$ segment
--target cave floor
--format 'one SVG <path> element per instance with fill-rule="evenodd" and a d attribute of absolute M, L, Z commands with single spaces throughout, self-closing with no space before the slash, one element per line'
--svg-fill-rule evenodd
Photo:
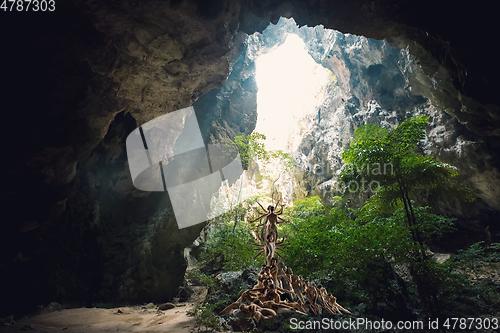
<path fill-rule="evenodd" d="M 38 333 L 48 333 L 65 331 L 75 333 L 125 332 L 158 332 L 181 333 L 190 333 L 195 331 L 195 319 L 186 314 L 197 303 L 205 298 L 208 289 L 201 287 L 197 287 L 201 290 L 195 290 L 195 294 L 185 303 L 179 303 L 174 308 L 162 311 L 156 306 L 132 306 L 107 309 L 103 308 L 74 308 L 40 314 L 18 320 L 11 326 L 0 326 L 0 332 L 11 332 L 28 331 Z"/>
<path fill-rule="evenodd" d="M 17 321 L 11 326 L 0 327 L 0 332 L 19 332 L 19 330 L 28 330 L 32 332 L 60 332 L 63 330 L 70 332 L 80 333 L 115 332 L 160 332 L 185 333 L 192 332 L 194 328 L 194 318 L 186 315 L 187 311 L 192 308 L 192 304 L 186 304 L 164 311 L 159 311 L 155 309 L 144 309 L 140 306 L 124 307 L 111 309 L 93 308 L 84 308 L 66 309 L 54 312 L 42 314 L 29 318 L 25 318 Z"/>

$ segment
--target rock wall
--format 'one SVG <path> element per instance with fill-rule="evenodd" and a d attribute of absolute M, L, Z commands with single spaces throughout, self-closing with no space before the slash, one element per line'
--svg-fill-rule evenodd
<path fill-rule="evenodd" d="M 229 96 L 230 105 L 213 110 L 200 104 L 200 120 L 205 139 L 222 139 L 252 130 L 254 106 L 245 104 L 254 92 L 250 75 L 228 77 L 239 65 L 237 60 L 244 49 L 244 34 L 262 30 L 281 16 L 294 17 L 299 24 L 318 25 L 378 39 L 390 38 L 390 44 L 411 50 L 426 75 L 408 75 L 414 89 L 411 105 L 430 113 L 431 106 L 415 96 L 421 95 L 431 100 L 435 94 L 442 105 L 432 104 L 434 109 L 446 109 L 448 116 L 442 132 L 437 125 L 431 135 L 437 138 L 429 148 L 433 153 L 456 158 L 459 147 L 473 162 L 462 167 L 475 174 L 468 179 L 485 193 L 481 199 L 490 207 L 498 202 L 490 179 L 497 177 L 498 159 L 492 152 L 498 151 L 498 103 L 495 99 L 498 85 L 493 52 L 482 52 L 491 39 L 490 17 L 494 12 L 476 2 L 473 8 L 460 11 L 460 5 L 435 7 L 420 3 L 385 0 L 373 1 L 311 1 L 223 0 L 119 1 L 69 0 L 56 2 L 56 12 L 3 12 L 1 23 L 5 50 L 2 54 L 3 122 L 2 205 L 6 221 L 0 225 L 0 273 L 3 299 L 0 314 L 20 313 L 52 301 L 78 305 L 99 302 L 136 302 L 168 299 L 176 292 L 185 264 L 181 250 L 197 236 L 197 228 L 180 232 L 173 221 L 169 201 L 165 196 L 133 190 L 128 174 L 124 151 L 124 139 L 130 130 L 160 115 L 192 105 L 203 93 L 216 98 L 219 93 Z M 332 99 L 331 110 L 354 117 L 353 108 L 365 115 L 358 123 L 385 116 L 394 123 L 399 119 L 390 105 L 401 94 L 374 90 L 370 98 L 364 96 L 362 81 L 341 107 Z M 388 73 L 386 68 L 374 66 L 364 74 L 377 87 L 376 80 L 400 80 L 400 75 Z M 340 84 L 354 84 L 357 80 L 345 71 L 337 74 Z M 332 53 L 330 59 L 320 60 L 332 67 L 346 58 Z M 470 27 L 465 18 L 481 13 L 481 25 Z M 231 95 L 234 89 L 247 92 L 249 96 Z M 236 86 L 230 89 L 220 88 L 226 80 Z M 377 94 L 385 97 L 377 101 Z"/>
<path fill-rule="evenodd" d="M 217 1 L 207 4 L 202 1 L 132 1 L 103 3 L 76 0 L 58 3 L 55 13 L 10 13 L 1 25 L 11 32 L 4 41 L 12 50 L 7 61 L 17 65 L 6 69 L 3 79 L 10 87 L 6 94 L 13 102 L 6 104 L 12 111 L 4 115 L 5 124 L 11 124 L 5 133 L 6 158 L 16 162 L 3 165 L 2 203 L 11 220 L 1 228 L 0 266 L 3 288 L 10 290 L 0 309 L 1 314 L 28 310 L 46 302 L 57 301 L 64 304 L 131 303 L 169 300 L 177 294 L 186 266 L 182 250 L 199 235 L 202 225 L 178 230 L 167 194 L 137 191 L 132 185 L 125 152 L 125 138 L 133 129 L 160 115 L 189 106 L 202 94 L 222 84 L 240 50 L 234 36 L 240 7 L 237 2 Z"/>

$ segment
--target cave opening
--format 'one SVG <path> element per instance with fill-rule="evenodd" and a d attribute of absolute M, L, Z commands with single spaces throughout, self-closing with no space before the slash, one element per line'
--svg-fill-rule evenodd
<path fill-rule="evenodd" d="M 265 144 L 268 150 L 279 149 L 286 151 L 293 151 L 299 143 L 300 135 L 300 122 L 304 117 L 318 114 L 318 108 L 323 102 L 326 96 L 328 84 L 335 80 L 335 76 L 331 71 L 316 63 L 306 50 L 304 41 L 296 34 L 287 34 L 285 42 L 281 45 L 273 47 L 268 53 L 260 55 L 256 60 L 257 108 L 257 121 L 255 132 L 263 134 L 267 137 Z"/>
<path fill-rule="evenodd" d="M 316 194 L 326 199 L 333 197 L 334 176 L 343 168 L 339 155 L 347 146 L 356 128 L 365 123 L 379 123 L 388 129 L 392 128 L 411 113 L 419 112 L 429 106 L 428 100 L 422 96 L 414 97 L 409 82 L 412 71 L 413 61 L 407 50 L 400 50 L 383 41 L 347 34 L 318 25 L 314 27 L 298 26 L 294 20 L 281 17 L 276 24 L 271 24 L 261 33 L 257 32 L 246 37 L 244 50 L 233 66 L 231 73 L 223 86 L 204 95 L 193 105 L 205 129 L 211 121 L 210 138 L 221 141 L 243 134 L 258 133 L 266 135 L 264 145 L 267 151 L 281 150 L 291 156 L 296 166 L 295 174 L 284 177 L 282 169 L 275 160 L 270 162 L 258 161 L 259 177 L 264 172 L 271 178 L 286 202 Z M 258 186 L 266 186 L 251 177 L 245 181 L 243 198 L 254 195 Z"/>

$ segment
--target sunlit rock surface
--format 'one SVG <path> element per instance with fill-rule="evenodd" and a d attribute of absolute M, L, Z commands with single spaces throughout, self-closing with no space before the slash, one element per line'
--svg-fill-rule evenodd
<path fill-rule="evenodd" d="M 409 116 L 424 114 L 430 117 L 426 140 L 423 146 L 423 153 L 432 155 L 441 161 L 458 167 L 460 181 L 472 187 L 478 199 L 473 205 L 445 199 L 437 202 L 432 198 L 423 198 L 423 201 L 436 207 L 439 212 L 466 219 L 482 220 L 485 226 L 490 223 L 500 202 L 496 189 L 500 183 L 500 176 L 495 165 L 496 156 L 491 149 L 491 141 L 458 121 L 445 106 L 448 101 L 440 98 L 443 85 L 455 95 L 460 94 L 446 83 L 422 84 L 418 80 L 430 80 L 406 49 L 399 50 L 382 41 L 342 33 L 319 26 L 298 28 L 294 20 L 281 19 L 276 25 L 270 25 L 262 34 L 256 33 L 248 38 L 246 51 L 238 61 L 249 64 L 242 73 L 243 79 L 255 74 L 253 63 L 257 56 L 271 52 L 279 45 L 283 44 L 288 34 L 296 34 L 304 40 L 307 51 L 314 60 L 333 73 L 334 79 L 325 82 L 319 105 L 311 105 L 304 116 L 289 124 L 291 109 L 287 99 L 293 100 L 294 92 L 287 94 L 276 94 L 275 108 L 264 111 L 271 114 L 258 115 L 268 119 L 270 132 L 265 134 L 274 138 L 273 133 L 280 133 L 281 127 L 297 127 L 297 132 L 281 135 L 281 146 L 273 144 L 272 148 L 291 152 L 298 167 L 295 181 L 282 177 L 276 182 L 288 202 L 294 199 L 310 195 L 319 195 L 328 200 L 339 194 L 341 186 L 336 179 L 343 165 L 339 154 L 348 147 L 356 129 L 365 124 L 375 124 L 391 130 Z M 222 101 L 229 96 L 227 90 L 235 85 L 230 84 L 223 87 L 225 95 L 219 94 L 218 106 L 224 105 Z M 238 68 L 234 67 L 231 77 L 238 76 Z M 299 141 L 299 145 L 291 146 L 290 142 Z M 295 69 L 291 65 L 291 80 Z M 235 88 L 232 93 L 237 94 L 239 90 Z M 238 101 L 246 101 L 239 96 Z M 259 186 L 250 182 L 249 186 Z M 199 101 L 206 100 L 204 95 Z M 253 100 L 249 104 L 254 107 Z"/>

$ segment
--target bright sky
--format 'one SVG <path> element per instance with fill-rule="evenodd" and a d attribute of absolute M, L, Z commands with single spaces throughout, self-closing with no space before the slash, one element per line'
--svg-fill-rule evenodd
<path fill-rule="evenodd" d="M 256 78 L 258 90 L 257 101 L 257 125 L 255 131 L 267 135 L 266 145 L 267 149 L 281 149 L 288 152 L 297 145 L 300 133 L 300 120 L 307 115 L 316 112 L 316 107 L 322 103 L 324 98 L 324 88 L 327 84 L 329 71 L 315 62 L 305 49 L 305 44 L 298 35 L 290 34 L 281 46 L 267 54 L 259 56 L 256 61 Z"/>

